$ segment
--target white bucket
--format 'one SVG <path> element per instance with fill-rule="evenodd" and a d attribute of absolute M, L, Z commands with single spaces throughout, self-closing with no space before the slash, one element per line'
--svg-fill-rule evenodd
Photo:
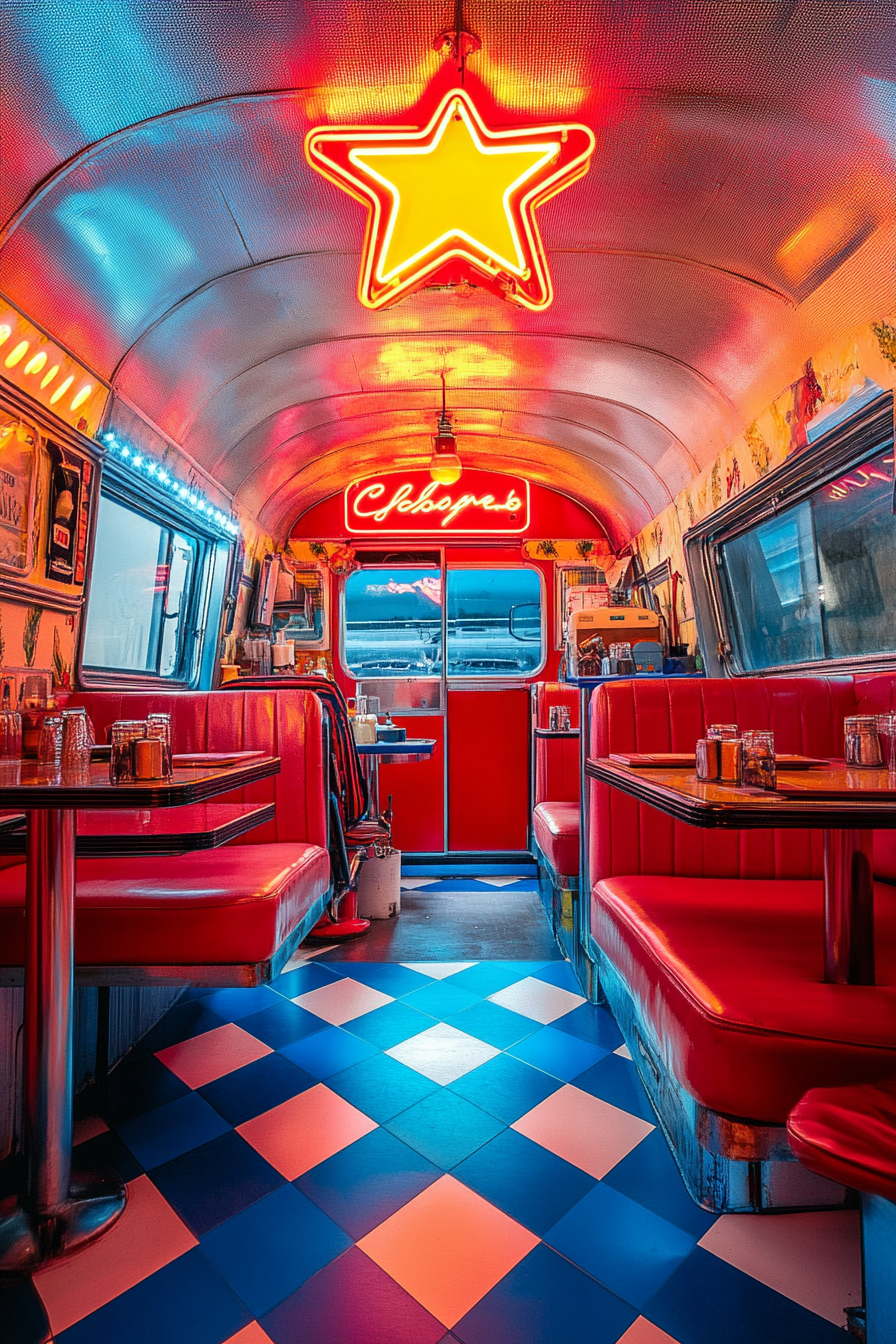
<path fill-rule="evenodd" d="M 373 856 L 361 864 L 358 881 L 358 916 L 369 919 L 388 919 L 400 914 L 400 888 L 401 854 L 398 850 L 381 857 Z"/>

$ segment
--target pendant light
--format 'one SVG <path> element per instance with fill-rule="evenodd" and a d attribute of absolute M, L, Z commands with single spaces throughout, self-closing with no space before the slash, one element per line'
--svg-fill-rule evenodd
<path fill-rule="evenodd" d="M 433 451 L 429 466 L 430 475 L 433 480 L 444 485 L 454 484 L 462 475 L 462 465 L 457 452 L 457 441 L 446 412 L 446 399 L 445 376 L 443 371 L 442 376 L 442 409 L 433 441 Z"/>

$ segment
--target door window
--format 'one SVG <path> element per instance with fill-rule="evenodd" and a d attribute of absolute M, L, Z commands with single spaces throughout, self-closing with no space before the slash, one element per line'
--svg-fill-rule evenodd
<path fill-rule="evenodd" d="M 538 571 L 528 568 L 448 567 L 447 576 L 446 631 L 448 677 L 529 677 L 541 667 L 544 659 L 541 579 Z"/>
<path fill-rule="evenodd" d="M 442 585 L 440 569 L 433 567 L 362 567 L 347 578 L 344 591 L 343 652 L 345 666 L 355 678 L 442 676 Z"/>

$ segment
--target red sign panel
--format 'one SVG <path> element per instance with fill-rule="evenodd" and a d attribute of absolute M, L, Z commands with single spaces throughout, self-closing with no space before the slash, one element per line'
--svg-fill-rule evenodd
<path fill-rule="evenodd" d="M 487 471 L 465 469 L 459 481 L 449 486 L 432 481 L 428 469 L 383 473 L 352 482 L 345 490 L 345 524 L 349 533 L 373 535 L 435 534 L 444 535 L 520 535 L 528 529 L 530 512 L 530 486 L 524 479 Z"/>

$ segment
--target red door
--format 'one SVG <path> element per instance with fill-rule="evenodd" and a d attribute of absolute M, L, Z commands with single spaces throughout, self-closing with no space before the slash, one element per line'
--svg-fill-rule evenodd
<path fill-rule="evenodd" d="M 529 689 L 526 683 L 512 689 L 448 689 L 448 847 L 450 851 L 526 851 L 528 844 L 529 778 Z"/>

